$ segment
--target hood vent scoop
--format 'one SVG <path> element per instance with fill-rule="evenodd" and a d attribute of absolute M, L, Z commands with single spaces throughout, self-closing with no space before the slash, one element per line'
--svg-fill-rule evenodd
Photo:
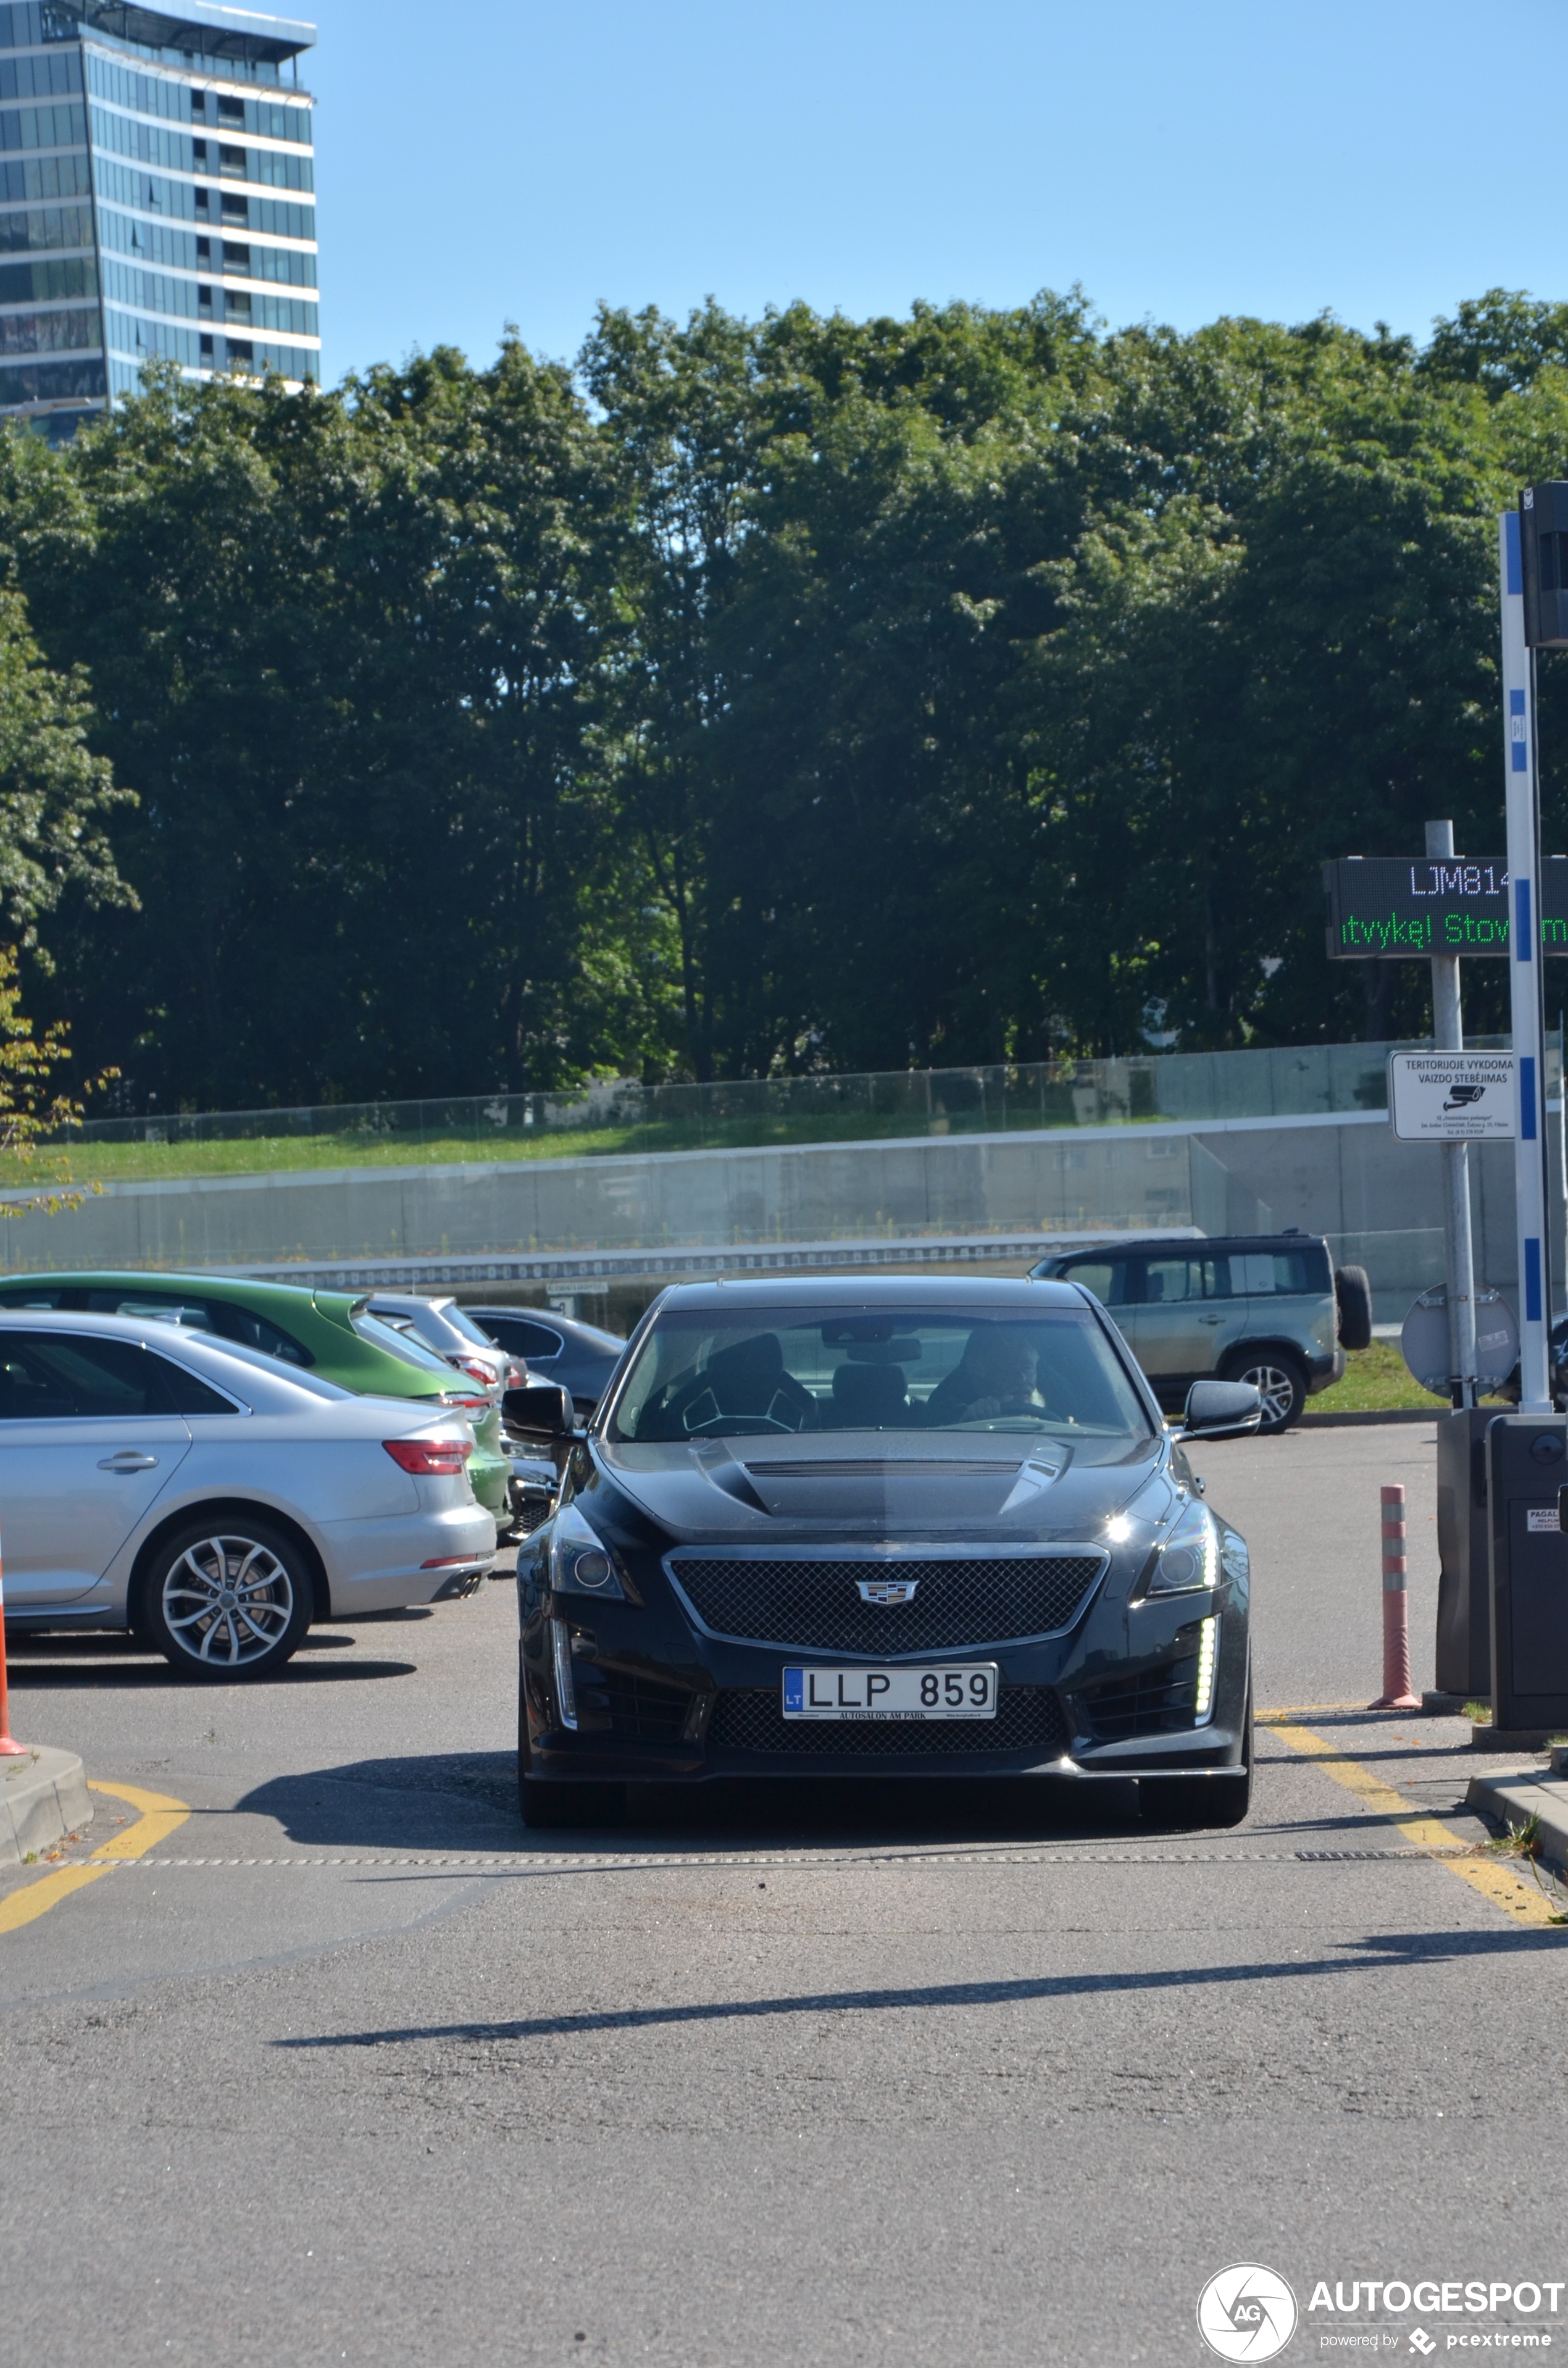
<path fill-rule="evenodd" d="M 709 1483 L 733 1501 L 751 1510 L 766 1514 L 770 1510 L 753 1485 L 744 1466 L 727 1458 L 722 1462 L 699 1458 L 699 1467 Z"/>
<path fill-rule="evenodd" d="M 881 1480 L 974 1479 L 995 1483 L 998 1479 L 1012 1476 L 1017 1468 L 1009 1462 L 906 1458 L 894 1460 L 846 1459 L 798 1461 L 772 1460 L 745 1467 L 756 1480 L 765 1483 L 775 1480 Z"/>

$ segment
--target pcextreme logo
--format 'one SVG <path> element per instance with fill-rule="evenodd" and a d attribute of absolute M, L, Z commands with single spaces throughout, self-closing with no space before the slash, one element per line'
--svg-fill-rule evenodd
<path fill-rule="evenodd" d="M 1277 2272 L 1262 2265 L 1232 2265 L 1209 2280 L 1199 2297 L 1197 2317 L 1199 2333 L 1210 2351 L 1225 2362 L 1267 2362 L 1275 2358 L 1290 2341 L 1297 2325 L 1298 2305 L 1290 2284 Z"/>

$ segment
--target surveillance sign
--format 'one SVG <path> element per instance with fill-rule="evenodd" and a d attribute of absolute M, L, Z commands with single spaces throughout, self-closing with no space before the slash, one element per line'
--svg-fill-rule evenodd
<path fill-rule="evenodd" d="M 1394 1135 L 1402 1141 L 1437 1143 L 1514 1140 L 1517 1131 L 1517 1070 L 1515 1054 L 1505 1052 L 1392 1053 L 1389 1057 L 1389 1104 Z"/>

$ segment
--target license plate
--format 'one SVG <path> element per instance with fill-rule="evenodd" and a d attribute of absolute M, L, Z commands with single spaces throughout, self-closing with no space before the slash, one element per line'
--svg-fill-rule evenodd
<path fill-rule="evenodd" d="M 913 1668 L 906 1665 L 888 1668 L 788 1667 L 783 1671 L 782 1712 L 785 1718 L 901 1722 L 937 1719 L 994 1719 L 997 1712 L 998 1668 L 994 1664 Z"/>

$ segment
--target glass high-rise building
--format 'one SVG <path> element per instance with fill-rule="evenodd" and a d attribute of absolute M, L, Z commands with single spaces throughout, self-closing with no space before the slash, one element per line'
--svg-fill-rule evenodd
<path fill-rule="evenodd" d="M 195 0 L 170 10 L 111 0 L 0 0 L 0 415 L 30 418 L 54 438 L 136 388 L 144 364 L 165 357 L 191 378 L 275 370 L 294 386 L 320 378 L 312 97 L 299 83 L 299 56 L 315 41 L 313 26 Z"/>

